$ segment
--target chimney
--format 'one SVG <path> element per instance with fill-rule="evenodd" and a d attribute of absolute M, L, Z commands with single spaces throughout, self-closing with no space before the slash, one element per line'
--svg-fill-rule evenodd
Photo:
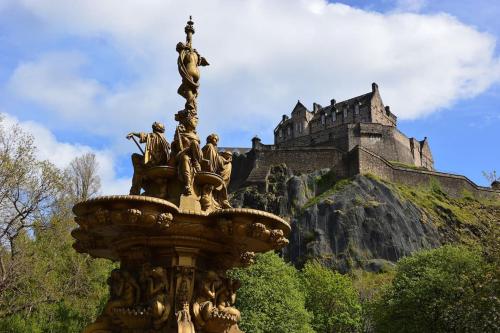
<path fill-rule="evenodd" d="M 313 112 L 317 112 L 321 107 L 319 104 L 315 103 L 313 103 Z"/>
<path fill-rule="evenodd" d="M 283 122 L 287 120 L 288 118 L 288 116 L 287 115 L 283 115 L 282 118 L 282 120 Z"/>
<path fill-rule="evenodd" d="M 331 101 L 330 101 L 332 106 L 335 106 L 336 102 L 336 100 L 335 99 L 331 99 Z"/>
<path fill-rule="evenodd" d="M 378 87 L 377 83 L 373 82 L 372 85 L 372 93 L 374 93 L 378 91 Z"/>
<path fill-rule="evenodd" d="M 391 114 L 390 107 L 391 106 L 385 106 L 385 110 L 387 115 L 389 116 Z"/>

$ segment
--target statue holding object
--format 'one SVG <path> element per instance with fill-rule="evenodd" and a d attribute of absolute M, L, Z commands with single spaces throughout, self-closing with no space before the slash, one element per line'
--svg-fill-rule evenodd
<path fill-rule="evenodd" d="M 221 187 L 215 190 L 214 196 L 215 200 L 221 208 L 232 208 L 228 200 L 227 191 L 230 179 L 232 167 L 232 154 L 225 152 L 219 152 L 217 145 L 220 137 L 214 133 L 207 137 L 206 145 L 202 148 L 204 166 L 202 170 L 215 173 L 222 177 L 223 183 Z M 202 206 L 206 205 L 210 205 L 210 203 L 206 202 L 207 198 L 202 195 Z"/>
<path fill-rule="evenodd" d="M 146 167 L 162 165 L 166 165 L 170 157 L 170 145 L 164 135 L 165 129 L 164 124 L 155 121 L 152 125 L 152 133 L 136 132 L 132 132 L 127 135 L 127 139 L 133 139 L 138 146 L 142 153 L 142 154 L 133 153 L 131 157 L 134 170 L 130 192 L 131 195 L 139 195 L 140 193 L 144 177 L 144 171 Z M 146 143 L 144 152 L 134 137 L 138 137 L 140 143 Z"/>
<path fill-rule="evenodd" d="M 193 23 L 191 16 L 185 28 L 186 38 L 186 43 L 179 42 L 176 47 L 176 49 L 179 54 L 177 63 L 179 72 L 182 78 L 182 82 L 178 89 L 178 94 L 186 99 L 185 110 L 190 113 L 195 114 L 197 113 L 197 100 L 200 74 L 198 66 L 208 66 L 209 64 L 205 58 L 201 56 L 192 46 L 192 36 L 195 32 L 193 25 Z"/>

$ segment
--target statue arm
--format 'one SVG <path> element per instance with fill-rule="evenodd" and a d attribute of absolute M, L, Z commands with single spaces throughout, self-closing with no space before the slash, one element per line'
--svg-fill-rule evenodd
<path fill-rule="evenodd" d="M 141 141 L 142 144 L 142 136 L 145 134 L 141 132 L 130 132 L 126 137 L 127 139 L 131 139 L 133 136 L 138 137 Z"/>

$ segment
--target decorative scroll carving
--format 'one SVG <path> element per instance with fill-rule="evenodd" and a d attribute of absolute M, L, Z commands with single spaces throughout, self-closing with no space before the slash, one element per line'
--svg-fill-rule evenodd
<path fill-rule="evenodd" d="M 288 239 L 284 237 L 284 235 L 283 231 L 279 229 L 274 229 L 276 230 L 272 230 L 270 234 L 270 240 L 276 248 L 280 248 L 285 246 L 289 243 Z"/>
<path fill-rule="evenodd" d="M 233 235 L 233 223 L 231 220 L 223 218 L 221 218 L 217 220 L 217 224 L 218 228 L 224 235 L 228 236 Z"/>
<path fill-rule="evenodd" d="M 96 219 L 99 224 L 105 224 L 109 222 L 110 220 L 110 215 L 108 210 L 102 208 L 98 208 L 95 213 L 95 217 Z"/>
<path fill-rule="evenodd" d="M 138 222 L 142 214 L 142 212 L 138 209 L 128 209 L 127 208 L 126 213 L 128 220 L 128 222 L 134 224 Z"/>
<path fill-rule="evenodd" d="M 159 226 L 165 228 L 171 227 L 170 226 L 170 225 L 173 219 L 173 215 L 170 213 L 162 213 L 160 214 L 159 214 L 156 221 Z"/>
<path fill-rule="evenodd" d="M 255 259 L 255 253 L 253 252 L 247 251 L 240 254 L 240 263 L 244 266 L 248 266 L 254 263 Z"/>

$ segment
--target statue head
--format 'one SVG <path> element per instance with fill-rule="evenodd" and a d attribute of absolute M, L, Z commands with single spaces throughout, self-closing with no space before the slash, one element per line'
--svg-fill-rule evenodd
<path fill-rule="evenodd" d="M 198 118 L 196 114 L 192 114 L 188 116 L 187 119 L 186 125 L 194 130 L 197 127 L 198 123 Z"/>
<path fill-rule="evenodd" d="M 219 139 L 218 135 L 214 133 L 210 134 L 207 138 L 207 144 L 209 143 L 214 145 L 217 146 Z"/>
<path fill-rule="evenodd" d="M 154 122 L 152 125 L 152 128 L 153 132 L 160 133 L 164 133 L 165 129 L 164 125 L 163 124 L 158 122 Z"/>
<path fill-rule="evenodd" d="M 190 131 L 194 131 L 196 128 L 198 124 L 198 117 L 196 113 L 188 110 L 180 110 L 175 116 L 175 120 L 179 122 L 186 130 Z"/>
<path fill-rule="evenodd" d="M 185 47 L 185 46 L 182 42 L 178 42 L 180 43 L 177 43 L 176 48 L 176 50 L 179 54 Z"/>

